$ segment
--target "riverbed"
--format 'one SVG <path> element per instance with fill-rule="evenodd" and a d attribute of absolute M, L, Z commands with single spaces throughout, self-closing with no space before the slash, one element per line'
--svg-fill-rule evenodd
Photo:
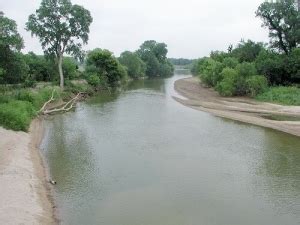
<path fill-rule="evenodd" d="M 188 108 L 175 101 L 172 96 L 181 97 L 174 90 L 174 82 L 188 76 L 178 71 L 173 78 L 137 81 L 133 82 L 121 93 L 112 95 L 102 94 L 78 105 L 77 111 L 49 118 L 45 123 L 46 128 L 45 135 L 41 148 L 49 166 L 51 177 L 58 182 L 54 189 L 54 196 L 62 224 L 75 225 L 92 225 L 96 224 L 111 225 L 265 225 L 298 225 L 300 221 L 300 138 L 269 129 L 219 118 L 207 113 Z"/>

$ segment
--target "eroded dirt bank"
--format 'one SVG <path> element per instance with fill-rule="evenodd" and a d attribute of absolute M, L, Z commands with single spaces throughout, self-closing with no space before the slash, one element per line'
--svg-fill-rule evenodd
<path fill-rule="evenodd" d="M 187 99 L 183 99 L 174 97 L 175 100 L 191 108 L 211 113 L 214 115 L 235 120 L 238 121 L 274 129 L 298 136 L 300 137 L 300 106 L 285 106 L 268 103 L 260 102 L 244 97 L 237 97 L 227 98 L 219 96 L 213 89 L 204 87 L 199 81 L 199 79 L 193 77 L 191 78 L 182 79 L 175 82 L 175 90 Z M 287 118 L 278 120 L 268 119 L 268 117 L 276 117 Z M 299 118 L 299 121 L 293 121 L 288 118 Z"/>
<path fill-rule="evenodd" d="M 36 224 L 38 225 L 43 224 L 48 225 L 57 223 L 54 217 L 54 209 L 50 194 L 50 190 L 47 181 L 46 170 L 45 170 L 38 146 L 39 146 L 43 136 L 43 129 L 42 122 L 37 119 L 32 122 L 29 133 L 9 131 L 0 127 L 0 213 L 0 224 L 12 225 L 19 224 Z"/>

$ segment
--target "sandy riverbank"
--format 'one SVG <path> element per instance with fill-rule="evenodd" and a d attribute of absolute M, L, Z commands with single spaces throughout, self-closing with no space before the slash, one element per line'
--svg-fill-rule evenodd
<path fill-rule="evenodd" d="M 9 131 L 0 127 L 0 213 L 0 224 L 10 225 L 22 224 L 27 225 L 44 225 L 57 224 L 54 214 L 53 204 L 50 195 L 50 190 L 47 181 L 46 171 L 38 148 L 43 137 L 43 129 L 42 122 L 37 119 L 32 122 L 29 133 Z"/>
<path fill-rule="evenodd" d="M 183 99 L 174 97 L 174 99 L 186 106 L 199 110 L 211 113 L 214 115 L 235 120 L 238 121 L 256 125 L 274 129 L 298 136 L 300 137 L 300 121 L 281 121 L 266 119 L 266 117 L 271 115 L 289 117 L 300 117 L 300 106 L 285 106 L 268 103 L 259 102 L 245 97 L 237 97 L 227 98 L 219 96 L 213 89 L 204 87 L 199 81 L 199 78 L 192 78 L 182 79 L 175 82 L 175 90 L 187 99 Z"/>

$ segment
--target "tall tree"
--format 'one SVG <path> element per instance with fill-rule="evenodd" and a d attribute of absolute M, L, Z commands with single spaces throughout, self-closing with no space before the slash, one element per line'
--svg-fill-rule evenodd
<path fill-rule="evenodd" d="M 40 8 L 36 10 L 35 14 L 30 15 L 27 23 L 26 24 L 26 28 L 34 35 L 38 37 L 44 50 L 45 54 L 55 57 L 60 77 L 60 87 L 64 88 L 64 78 L 62 65 L 63 63 L 63 55 L 66 53 L 78 58 L 82 56 L 82 45 L 87 44 L 90 24 L 92 23 L 92 18 L 90 12 L 81 6 L 75 4 L 73 5 L 70 0 L 42 0 Z"/>
<path fill-rule="evenodd" d="M 24 47 L 22 38 L 18 32 L 17 29 L 17 25 L 15 21 L 4 16 L 4 13 L 0 11 L 0 45 L 8 48 L 11 50 L 15 50 L 19 51 Z"/>
<path fill-rule="evenodd" d="M 136 53 L 128 51 L 126 51 L 122 53 L 121 54 L 118 60 L 119 60 L 119 62 L 127 68 L 128 75 L 133 78 L 136 79 L 140 77 L 143 77 L 145 74 L 146 65 L 145 64 L 142 60 Z"/>
<path fill-rule="evenodd" d="M 26 64 L 22 58 L 22 54 L 18 52 L 24 47 L 22 38 L 17 30 L 17 25 L 15 21 L 9 18 L 5 17 L 3 12 L 0 11 L 0 83 L 17 83 L 21 82 L 24 78 L 27 72 Z"/>
<path fill-rule="evenodd" d="M 263 27 L 269 27 L 269 37 L 271 38 L 270 42 L 272 47 L 284 52 L 285 54 L 289 54 L 294 47 L 299 47 L 300 41 L 300 13 L 297 8 L 294 0 L 280 0 L 282 1 L 270 2 L 265 2 L 260 5 L 255 15 L 263 20 Z"/>
<path fill-rule="evenodd" d="M 164 76 L 169 76 L 173 74 L 173 67 L 169 61 L 168 62 L 167 55 L 168 51 L 167 46 L 165 43 L 159 43 L 153 40 L 148 40 L 150 41 L 146 41 L 141 45 L 139 50 L 137 50 L 137 53 L 142 60 L 146 63 L 146 75 L 150 77 Z"/>

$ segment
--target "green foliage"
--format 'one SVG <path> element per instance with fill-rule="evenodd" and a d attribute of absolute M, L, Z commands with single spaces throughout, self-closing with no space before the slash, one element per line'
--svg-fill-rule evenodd
<path fill-rule="evenodd" d="M 49 81 L 53 80 L 57 77 L 57 73 L 54 67 L 52 62 L 48 59 L 47 59 L 43 56 L 39 56 L 33 53 L 34 52 L 29 52 L 29 53 L 23 56 L 26 63 L 29 69 L 27 78 L 30 79 L 38 81 Z"/>
<path fill-rule="evenodd" d="M 21 130 L 22 131 L 27 131 L 29 127 L 32 118 L 34 117 L 35 113 L 34 109 L 31 103 L 24 101 L 19 101 L 15 100 L 7 103 L 1 103 L 0 106 L 0 125 L 8 129 L 12 129 L 17 131 Z"/>
<path fill-rule="evenodd" d="M 200 69 L 200 77 L 203 83 L 204 83 L 209 86 L 216 86 L 219 81 L 222 80 L 222 75 L 221 73 L 224 67 L 224 66 L 222 63 L 209 58 L 202 62 L 202 64 L 199 69 Z"/>
<path fill-rule="evenodd" d="M 23 86 L 26 88 L 32 88 L 36 87 L 37 83 L 36 80 L 29 78 L 30 79 L 25 79 L 25 82 L 24 80 Z"/>
<path fill-rule="evenodd" d="M 287 58 L 287 63 L 285 64 L 286 72 L 286 73 L 290 75 L 290 76 L 289 80 L 294 83 L 300 83 L 300 48 L 296 48 L 294 49 L 293 49 Z"/>
<path fill-rule="evenodd" d="M 159 43 L 153 40 L 149 40 L 151 41 L 145 41 L 140 47 L 140 48 L 137 52 L 138 56 L 143 60 L 146 65 L 146 75 L 150 77 L 167 77 L 172 75 L 174 71 L 174 69 L 172 65 L 167 59 L 167 52 L 168 54 L 167 45 L 164 43 Z"/>
<path fill-rule="evenodd" d="M 101 83 L 101 81 L 98 75 L 94 73 L 95 74 L 90 74 L 87 78 L 87 82 L 91 85 L 95 87 L 99 86 Z"/>
<path fill-rule="evenodd" d="M 63 62 L 63 63 L 62 67 L 64 75 L 66 79 L 71 80 L 77 78 L 78 78 L 78 70 L 77 72 L 78 67 L 76 63 L 75 59 L 68 57 L 64 57 Z"/>
<path fill-rule="evenodd" d="M 45 88 L 34 91 L 27 89 L 18 89 L 8 88 L 7 90 L 3 90 L 3 92 L 0 96 L 0 125 L 8 129 L 12 129 L 17 131 L 21 130 L 22 131 L 27 131 L 31 121 L 43 104 L 50 99 L 54 88 L 50 88 Z M 61 93 L 57 88 L 54 96 L 56 100 L 61 97 Z"/>
<path fill-rule="evenodd" d="M 28 69 L 22 57 L 22 54 L 18 52 L 24 47 L 22 38 L 17 30 L 17 25 L 15 21 L 8 18 L 4 16 L 4 15 L 0 10 L 0 70 L 0 84 L 4 84 L 19 83 L 24 81 Z"/>
<path fill-rule="evenodd" d="M 234 50 L 233 48 L 231 55 L 236 58 L 237 58 L 239 62 L 254 62 L 256 58 L 259 54 L 264 48 L 264 44 L 260 42 L 256 43 L 250 40 L 246 41 L 246 43 L 243 39 L 237 46 Z"/>
<path fill-rule="evenodd" d="M 294 87 L 286 87 L 280 86 L 282 87 L 272 87 L 270 88 L 266 91 L 260 94 L 256 97 L 257 100 L 270 102 L 282 104 L 287 105 L 294 105 L 299 106 L 300 104 L 300 88 Z"/>
<path fill-rule="evenodd" d="M 221 51 L 212 51 L 210 54 L 210 58 L 214 60 L 222 63 L 225 58 L 229 57 L 229 54 L 225 52 Z"/>
<path fill-rule="evenodd" d="M 191 69 L 191 72 L 194 76 L 199 75 L 201 74 L 204 68 L 203 68 L 205 65 L 207 59 L 208 59 L 207 57 L 203 57 L 203 58 L 198 59 L 194 61 Z"/>
<path fill-rule="evenodd" d="M 237 73 L 238 71 L 239 76 L 246 78 L 257 74 L 257 71 L 254 63 L 250 63 L 244 62 L 245 63 L 238 64 L 236 67 Z"/>
<path fill-rule="evenodd" d="M 224 67 L 233 68 L 235 68 L 239 63 L 238 59 L 237 59 L 233 57 L 226 57 L 225 59 L 224 57 L 223 63 Z"/>
<path fill-rule="evenodd" d="M 32 91 L 27 89 L 23 89 L 15 91 L 14 95 L 14 99 L 21 101 L 25 101 L 31 103 L 35 110 L 39 110 L 42 107 L 43 103 L 50 99 L 51 96 L 53 91 L 53 88 L 47 87 L 49 88 L 44 88 L 37 91 Z M 54 96 L 57 100 L 58 99 L 60 95 L 60 91 L 56 89 Z"/>
<path fill-rule="evenodd" d="M 15 21 L 4 16 L 4 13 L 0 11 L 0 33 L 1 31 L 0 40 L 0 46 L 9 48 L 11 51 L 15 51 L 15 50 L 19 51 L 24 47 L 22 38 L 18 32 L 17 29 L 17 25 Z"/>
<path fill-rule="evenodd" d="M 268 84 L 267 79 L 263 76 L 259 75 L 255 75 L 250 77 L 246 80 L 247 88 L 247 94 L 252 97 L 254 97 L 261 93 L 263 93 L 268 88 Z"/>
<path fill-rule="evenodd" d="M 28 69 L 29 69 L 23 57 L 22 53 L 16 52 L 11 51 L 8 46 L 4 46 L 0 45 L 0 65 L 2 76 L 1 74 L 0 82 L 3 84 L 15 84 L 23 82 L 26 78 L 28 73 Z"/>
<path fill-rule="evenodd" d="M 289 75 L 286 71 L 285 66 L 285 56 L 277 53 L 272 52 L 272 51 L 265 50 L 260 52 L 260 53 L 256 59 L 255 63 L 259 74 L 263 74 L 268 80 L 271 84 L 276 84 L 274 85 L 281 84 L 286 84 L 289 79 Z"/>
<path fill-rule="evenodd" d="M 56 58 L 57 63 L 60 74 L 60 84 L 62 88 L 64 85 L 64 78 L 62 70 L 62 61 L 64 53 L 80 58 L 82 57 L 83 53 L 81 49 L 82 44 L 87 44 L 90 24 L 92 23 L 92 18 L 90 12 L 81 6 L 72 4 L 70 0 L 42 0 L 40 7 L 37 9 L 35 14 L 30 15 L 27 23 L 26 24 L 26 29 L 34 35 L 38 37 L 44 50 L 45 54 Z"/>
<path fill-rule="evenodd" d="M 127 75 L 126 71 L 123 67 L 113 55 L 110 51 L 106 50 L 98 49 L 96 49 L 90 52 L 89 52 L 87 57 L 86 64 L 86 72 L 88 77 L 91 75 L 97 74 L 97 75 L 102 83 L 106 86 L 112 87 L 120 85 L 122 81 L 126 80 Z"/>
<path fill-rule="evenodd" d="M 269 34 L 271 47 L 283 52 L 287 54 L 291 52 L 293 48 L 296 48 L 300 43 L 300 14 L 295 5 L 295 0 L 280 0 L 282 1 L 270 2 L 265 2 L 260 5 L 255 15 L 263 20 L 263 26 L 269 28 Z"/>
<path fill-rule="evenodd" d="M 238 79 L 238 75 L 239 76 L 236 70 L 231 68 L 224 68 L 221 74 L 223 78 L 218 84 L 217 83 L 216 89 L 220 95 L 228 97 L 229 96 L 234 96 L 236 93 L 236 87 Z"/>
<path fill-rule="evenodd" d="M 124 66 L 127 68 L 127 72 L 130 77 L 134 79 L 135 79 L 146 76 L 145 75 L 146 65 L 138 55 L 138 54 L 132 52 L 126 51 L 120 55 L 119 62 Z"/>

